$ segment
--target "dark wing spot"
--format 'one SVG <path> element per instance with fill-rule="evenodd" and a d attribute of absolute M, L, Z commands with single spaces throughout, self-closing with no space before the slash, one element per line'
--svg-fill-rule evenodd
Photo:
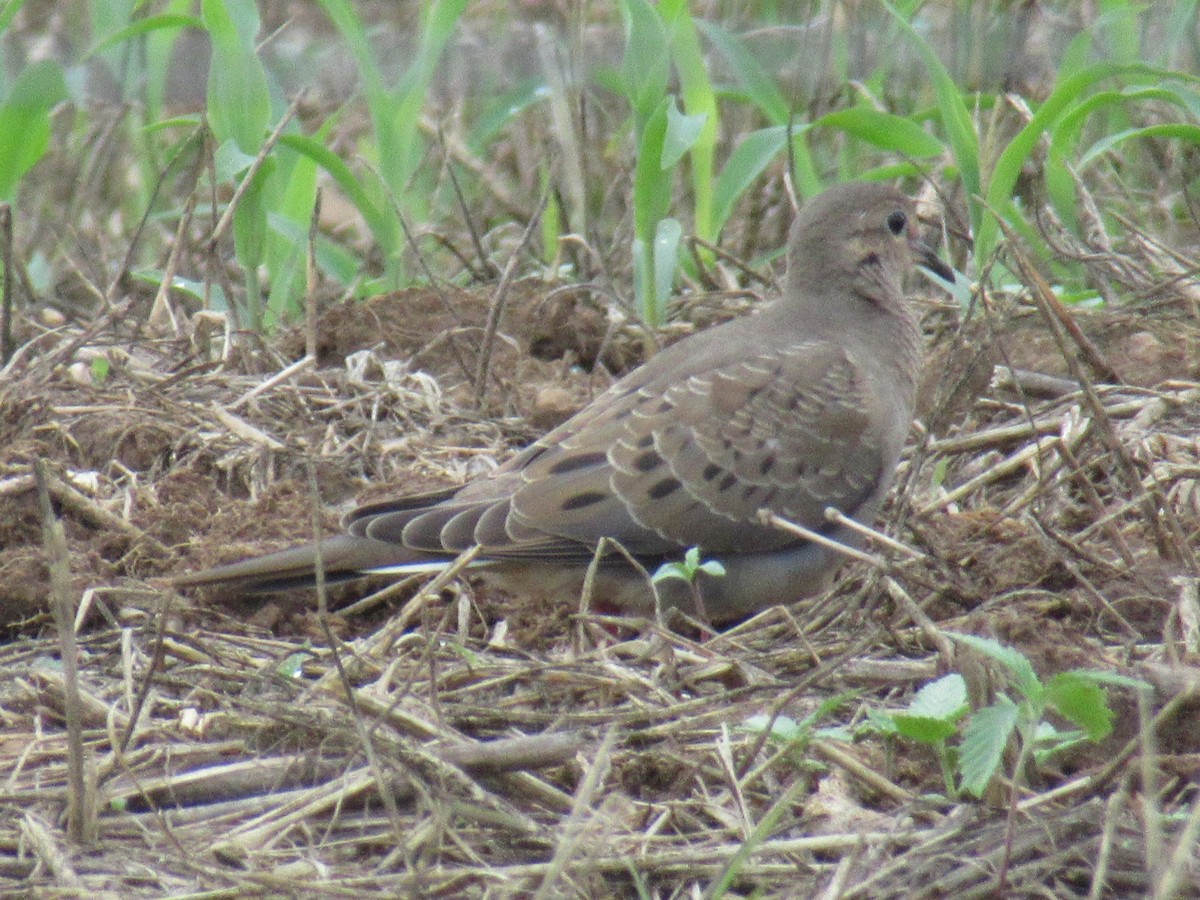
<path fill-rule="evenodd" d="M 722 492 L 728 490 L 731 486 L 737 482 L 737 477 L 732 473 L 727 473 L 718 484 L 718 490 Z"/>
<path fill-rule="evenodd" d="M 870 252 L 860 259 L 860 266 L 866 267 L 873 266 L 878 266 L 880 263 L 880 259 L 877 253 L 873 252 Z"/>
<path fill-rule="evenodd" d="M 573 455 L 569 455 L 554 463 L 547 471 L 551 474 L 563 474 L 603 464 L 607 461 L 607 454 L 603 450 Z"/>
<path fill-rule="evenodd" d="M 562 504 L 561 509 L 564 511 L 571 511 L 581 509 L 604 501 L 608 495 L 603 492 L 597 491 L 587 491 L 568 497 Z"/>
<path fill-rule="evenodd" d="M 648 494 L 651 499 L 658 500 L 668 496 L 673 493 L 681 487 L 681 483 L 677 478 L 669 477 L 659 481 L 649 489 Z"/>
<path fill-rule="evenodd" d="M 713 463 L 709 463 L 704 468 L 702 472 L 702 476 L 705 481 L 711 481 L 723 471 L 720 467 Z"/>
<path fill-rule="evenodd" d="M 661 457 L 656 453 L 652 451 L 641 454 L 633 460 L 633 465 L 638 471 L 643 473 L 651 471 L 657 467 L 661 461 Z"/>
<path fill-rule="evenodd" d="M 640 449 L 646 449 L 652 446 L 654 442 L 654 433 L 649 433 L 639 438 L 635 445 Z"/>
<path fill-rule="evenodd" d="M 799 479 L 804 477 L 807 471 L 807 463 L 803 460 L 799 460 L 794 467 L 795 477 Z"/>
<path fill-rule="evenodd" d="M 776 459 L 772 456 L 765 457 L 760 464 L 760 474 L 763 476 L 767 476 L 774 467 L 776 463 Z"/>

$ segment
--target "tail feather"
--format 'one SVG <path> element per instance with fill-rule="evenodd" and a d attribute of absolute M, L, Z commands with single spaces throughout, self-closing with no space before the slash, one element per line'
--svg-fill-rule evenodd
<path fill-rule="evenodd" d="M 319 545 L 311 544 L 175 577 L 171 582 L 177 587 L 222 586 L 248 593 L 266 593 L 315 586 L 318 552 L 326 583 L 332 583 L 350 580 L 380 571 L 401 572 L 410 567 L 415 571 L 426 571 L 448 563 L 453 557 L 415 552 L 395 544 L 349 535 L 340 535 L 322 541 Z"/>

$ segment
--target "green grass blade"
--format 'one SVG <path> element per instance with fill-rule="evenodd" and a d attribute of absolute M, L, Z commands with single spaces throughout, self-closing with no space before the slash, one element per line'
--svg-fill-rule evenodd
<path fill-rule="evenodd" d="M 1097 158 L 1111 151 L 1121 144 L 1131 139 L 1154 138 L 1166 138 L 1179 139 L 1200 146 L 1200 127 L 1183 123 L 1166 123 L 1162 124 L 1129 129 L 1115 134 L 1107 135 L 1093 144 L 1080 158 L 1077 165 L 1077 171 L 1082 171 L 1092 164 Z"/>
<path fill-rule="evenodd" d="M 673 60 L 679 76 L 684 106 L 689 115 L 699 117 L 702 124 L 690 151 L 690 164 L 694 211 L 694 234 L 709 242 L 716 240 L 718 226 L 714 218 L 714 186 L 713 177 L 719 112 L 715 94 L 701 49 L 697 29 L 686 0 L 661 0 L 660 11 L 667 25 Z"/>
<path fill-rule="evenodd" d="M 175 13 L 166 13 L 140 19 L 100 39 L 82 55 L 84 59 L 91 58 L 124 41 L 159 31 L 180 30 L 186 28 L 204 29 L 204 25 L 197 16 Z"/>
<path fill-rule="evenodd" d="M 787 123 L 791 114 L 791 106 L 770 76 L 756 59 L 737 38 L 720 25 L 706 20 L 699 20 L 697 24 L 708 40 L 731 68 L 749 100 L 763 112 L 772 124 L 783 125 Z"/>
<path fill-rule="evenodd" d="M 48 149 L 51 135 L 51 113 L 54 107 L 69 96 L 62 67 L 57 62 L 45 60 L 30 65 L 19 74 L 8 95 L 0 106 L 0 200 L 13 200 L 24 175 L 40 160 Z"/>
<path fill-rule="evenodd" d="M 622 0 L 621 12 L 625 28 L 625 51 L 621 66 L 621 78 L 625 94 L 634 114 L 636 131 L 640 135 L 666 93 L 670 70 L 670 59 L 664 24 L 657 11 L 644 0 Z"/>
<path fill-rule="evenodd" d="M 387 246 L 395 241 L 397 227 L 386 206 L 378 205 L 362 183 L 343 160 L 319 141 L 307 136 L 292 134 L 281 136 L 280 143 L 311 159 L 330 175 L 363 217 L 375 238 L 381 245 Z"/>
<path fill-rule="evenodd" d="M 945 149 L 940 141 L 911 119 L 859 106 L 826 114 L 812 124 L 840 130 L 875 146 L 916 158 L 926 158 L 940 156 Z"/>
<path fill-rule="evenodd" d="M 888 0 L 881 0 L 883 5 L 917 49 L 931 77 L 937 106 L 968 200 L 968 207 L 973 228 L 979 229 L 980 212 L 976 198 L 983 193 L 980 154 L 977 134 L 969 111 L 953 78 L 936 53 L 911 25 L 909 18 L 896 9 Z"/>
<path fill-rule="evenodd" d="M 718 233 L 728 219 L 738 199 L 762 173 L 770 163 L 784 148 L 787 138 L 786 126 L 772 126 L 750 133 L 738 144 L 718 176 L 714 190 L 713 220 Z"/>
<path fill-rule="evenodd" d="M 1147 66 L 1110 63 L 1096 63 L 1059 83 L 1020 131 L 1013 138 L 997 158 L 985 196 L 989 208 L 1008 221 L 1023 221 L 1015 209 L 1012 197 L 1023 167 L 1044 133 L 1052 130 L 1073 104 L 1082 102 L 1087 90 L 1103 79 L 1120 75 L 1147 75 L 1162 74 Z M 988 214 L 980 223 L 976 238 L 975 257 L 980 263 L 990 258 L 999 240 L 999 224 Z"/>
<path fill-rule="evenodd" d="M 232 139 L 244 153 L 255 155 L 265 138 L 270 114 L 270 98 L 265 71 L 255 51 L 254 43 L 259 27 L 258 14 L 254 4 L 236 3 L 229 5 L 223 0 L 202 0 L 202 20 L 212 42 L 212 58 L 209 71 L 208 90 L 208 118 L 218 144 Z"/>

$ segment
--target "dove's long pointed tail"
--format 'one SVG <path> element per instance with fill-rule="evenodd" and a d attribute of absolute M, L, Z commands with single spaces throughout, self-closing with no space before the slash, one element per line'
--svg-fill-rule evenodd
<path fill-rule="evenodd" d="M 263 593 L 315 586 L 318 561 L 317 544 L 310 544 L 177 577 L 171 582 L 178 587 L 221 586 L 249 593 Z M 320 562 L 327 582 L 331 583 L 349 580 L 380 571 L 400 574 L 407 572 L 436 571 L 448 564 L 450 558 L 429 554 L 422 554 L 393 544 L 352 535 L 339 535 L 320 542 Z"/>

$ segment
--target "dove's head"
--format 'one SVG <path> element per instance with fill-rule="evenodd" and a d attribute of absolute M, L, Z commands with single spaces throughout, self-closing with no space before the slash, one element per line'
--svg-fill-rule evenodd
<path fill-rule="evenodd" d="M 790 237 L 788 253 L 788 295 L 793 297 L 820 295 L 830 292 L 851 293 L 882 303 L 902 298 L 902 280 L 916 263 L 951 282 L 955 278 L 951 269 L 920 239 L 916 206 L 910 198 L 889 185 L 870 182 L 852 182 L 835 186 L 806 202 L 799 212 Z"/>

